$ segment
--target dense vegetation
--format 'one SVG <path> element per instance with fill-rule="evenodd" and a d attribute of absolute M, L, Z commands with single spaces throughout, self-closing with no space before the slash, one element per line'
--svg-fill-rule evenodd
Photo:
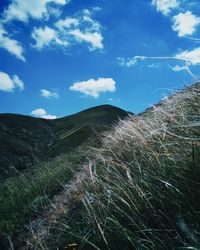
<path fill-rule="evenodd" d="M 31 216 L 37 213 L 41 206 L 47 204 L 50 196 L 61 190 L 63 185 L 71 179 L 74 173 L 80 169 L 80 164 L 83 163 L 84 156 L 80 148 L 71 153 L 57 157 L 53 161 L 44 163 L 37 167 L 16 177 L 10 178 L 0 187 L 0 231 L 7 232 L 11 232 L 17 229 L 17 225 L 21 224 L 25 221 Z"/>
<path fill-rule="evenodd" d="M 167 98 L 145 112 L 122 121 L 110 132 L 103 137 L 103 146 L 99 149 L 94 150 L 93 155 L 88 163 L 90 176 L 86 182 L 73 197 L 73 204 L 71 212 L 60 220 L 52 230 L 49 240 L 42 243 L 45 249 L 56 249 L 57 245 L 61 248 L 68 242 L 77 242 L 81 249 L 163 249 L 200 249 L 199 235 L 200 231 L 200 209 L 199 205 L 200 193 L 200 83 L 194 85 Z"/>

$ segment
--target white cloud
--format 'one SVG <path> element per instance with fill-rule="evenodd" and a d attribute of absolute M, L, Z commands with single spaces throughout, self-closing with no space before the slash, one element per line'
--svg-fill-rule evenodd
<path fill-rule="evenodd" d="M 124 63 L 120 65 L 125 66 L 129 67 L 128 66 L 127 63 L 130 64 L 130 62 L 133 62 L 131 66 L 135 64 L 139 61 L 148 60 L 178 60 L 183 62 L 187 64 L 188 65 L 195 65 L 200 64 L 200 47 L 197 48 L 190 51 L 187 50 L 179 53 L 173 56 L 174 55 L 170 56 L 135 56 L 132 58 L 126 58 L 128 59 L 122 58 L 124 61 Z"/>
<path fill-rule="evenodd" d="M 41 118 L 52 120 L 52 119 L 56 119 L 58 117 L 54 115 L 46 115 Z"/>
<path fill-rule="evenodd" d="M 99 22 L 93 19 L 92 15 L 96 10 L 89 10 L 85 9 L 81 11 L 70 17 L 69 16 L 56 22 L 53 27 L 49 27 L 46 25 L 42 27 L 34 27 L 32 31 L 31 36 L 34 41 L 32 45 L 35 49 L 40 50 L 46 47 L 57 46 L 65 49 L 67 47 L 79 43 L 87 43 L 90 50 L 99 50 L 103 49 L 103 37 L 101 31 L 101 26 Z M 33 1 L 17 0 L 13 0 L 8 7 L 3 13 L 1 22 L 5 24 L 5 22 L 14 20 L 16 19 L 24 22 L 28 22 L 30 17 L 32 18 L 41 19 L 48 15 L 49 11 L 54 8 L 56 14 L 57 9 L 53 6 L 68 4 L 69 0 L 37 0 Z M 21 44 L 17 41 L 11 38 L 5 30 L 1 24 L 0 27 L 0 48 L 4 48 L 19 59 L 25 62 L 24 50 Z"/>
<path fill-rule="evenodd" d="M 195 32 L 197 27 L 200 23 L 200 18 L 194 15 L 189 11 L 185 12 L 187 13 L 180 13 L 172 18 L 174 23 L 172 27 L 174 31 L 178 32 L 178 36 L 181 37 L 188 36 L 186 35 L 191 35 Z"/>
<path fill-rule="evenodd" d="M 20 88 L 18 89 L 23 90 L 24 88 L 24 84 L 19 78 L 17 75 L 15 75 L 12 77 L 10 77 L 7 73 L 1 72 L 0 73 L 0 89 L 1 91 L 10 92 L 14 92 L 12 91 L 16 88 Z"/>
<path fill-rule="evenodd" d="M 98 98 L 101 93 L 106 92 L 115 92 L 116 90 L 116 85 L 115 81 L 111 78 L 100 78 L 96 80 L 92 79 L 85 81 L 81 82 L 77 82 L 72 85 L 69 89 L 72 91 L 77 91 L 87 95 L 91 96 L 95 98 Z"/>
<path fill-rule="evenodd" d="M 4 10 L 3 16 L 4 21 L 7 22 L 14 20 L 18 20 L 23 22 L 27 22 L 30 17 L 36 19 L 40 19 L 47 18 L 49 14 L 48 6 L 49 4 L 60 5 L 64 5 L 68 3 L 70 1 L 62 0 L 36 0 L 32 1 L 28 0 L 13 0 L 5 11 Z"/>
<path fill-rule="evenodd" d="M 184 71 L 185 71 L 196 81 L 198 81 L 198 79 L 196 75 L 192 72 L 189 66 L 191 65 L 191 63 L 187 61 L 186 60 L 185 65 L 181 66 L 180 65 L 176 65 L 173 67 L 170 68 L 175 72 Z"/>
<path fill-rule="evenodd" d="M 178 8 L 179 6 L 179 1 L 177 0 L 152 0 L 152 5 L 154 5 L 156 7 L 157 11 L 158 11 L 165 15 L 166 16 L 174 9 Z"/>
<path fill-rule="evenodd" d="M 149 60 L 172 60 L 179 61 L 185 64 L 183 67 L 179 67 L 178 65 L 171 68 L 175 71 L 185 70 L 195 81 L 198 81 L 198 79 L 192 71 L 191 72 L 190 66 L 195 65 L 200 65 L 200 47 L 197 48 L 187 52 L 187 50 L 179 53 L 173 56 L 135 56 L 132 58 L 124 59 L 123 57 L 123 64 L 120 65 L 125 66 L 129 67 L 128 66 L 127 63 L 134 62 L 132 65 L 136 64 L 138 61 Z"/>
<path fill-rule="evenodd" d="M 38 108 L 34 110 L 30 113 L 33 115 L 39 118 L 50 119 L 55 119 L 58 117 L 54 115 L 49 115 L 45 109 L 41 108 Z"/>
<path fill-rule="evenodd" d="M 46 110 L 45 110 L 42 108 L 38 108 L 34 110 L 30 113 L 33 115 L 38 116 L 36 117 L 41 117 L 47 114 Z"/>
<path fill-rule="evenodd" d="M 41 91 L 41 96 L 44 97 L 49 98 L 53 97 L 54 98 L 58 98 L 59 96 L 59 94 L 55 91 L 50 91 L 45 89 L 41 89 L 40 93 Z"/>
<path fill-rule="evenodd" d="M 85 32 L 85 33 L 79 30 L 80 29 L 70 30 L 69 34 L 75 37 L 75 39 L 79 42 L 86 42 L 90 44 L 91 45 L 90 49 L 92 50 L 99 49 L 103 49 L 103 42 L 102 44 L 103 39 L 102 35 L 100 33 L 96 32 Z"/>
<path fill-rule="evenodd" d="M 6 49 L 8 52 L 15 56 L 19 59 L 23 61 L 25 61 L 25 57 L 23 55 L 24 50 L 20 43 L 19 42 L 15 40 L 10 38 L 7 33 L 1 25 L 0 28 L 0 48 Z"/>
<path fill-rule="evenodd" d="M 64 29 L 71 28 L 73 26 L 78 26 L 79 24 L 80 23 L 78 18 L 74 18 L 68 17 L 67 18 L 63 20 L 58 20 L 60 21 L 56 22 L 55 26 L 60 30 L 63 31 Z"/>
<path fill-rule="evenodd" d="M 14 75 L 13 77 L 13 81 L 16 87 L 21 88 L 19 89 L 24 90 L 24 82 L 23 84 L 22 79 L 21 81 L 17 75 Z"/>
<path fill-rule="evenodd" d="M 92 12 L 90 10 L 86 9 L 84 9 L 83 12 L 82 22 L 84 22 L 89 25 L 90 25 L 89 30 L 92 31 L 96 31 L 96 32 L 100 30 L 101 27 L 100 23 L 92 19 Z"/>
<path fill-rule="evenodd" d="M 200 64 L 200 47 L 196 48 L 194 50 L 188 51 L 187 50 L 182 52 L 175 55 L 175 58 L 178 59 L 183 60 L 190 64 L 195 65 Z"/>
<path fill-rule="evenodd" d="M 71 17 L 67 17 L 55 23 L 53 28 L 46 26 L 44 27 L 34 28 L 32 32 L 32 37 L 35 41 L 33 47 L 39 50 L 47 46 L 54 45 L 59 46 L 64 48 L 77 43 L 82 43 L 84 42 L 89 44 L 89 50 L 103 49 L 103 37 L 101 33 L 101 25 L 96 21 L 92 19 L 92 13 L 88 10 L 84 10 Z"/>
<path fill-rule="evenodd" d="M 54 0 L 54 1 L 51 1 L 52 2 L 56 3 L 56 4 L 64 5 L 70 2 L 70 0 Z M 50 2 L 50 1 L 49 2 Z"/>
<path fill-rule="evenodd" d="M 172 69 L 172 70 L 176 72 L 184 70 L 188 70 L 187 69 L 185 65 L 184 66 L 176 65 L 170 68 Z"/>
<path fill-rule="evenodd" d="M 59 45 L 66 46 L 68 45 L 67 41 L 62 41 L 58 36 L 57 32 L 53 29 L 52 29 L 47 26 L 43 27 L 45 28 L 34 28 L 32 33 L 32 37 L 35 41 L 35 45 L 34 43 L 33 47 L 39 50 L 41 50 L 43 47 L 48 46 L 51 44 L 55 44 Z"/>

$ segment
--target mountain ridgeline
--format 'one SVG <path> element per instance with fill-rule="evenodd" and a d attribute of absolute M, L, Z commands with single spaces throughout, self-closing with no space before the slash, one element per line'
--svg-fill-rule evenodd
<path fill-rule="evenodd" d="M 74 149 L 83 143 L 91 141 L 100 132 L 108 129 L 121 118 L 122 119 L 128 115 L 127 112 L 119 108 L 109 105 L 102 105 L 82 111 L 76 114 L 53 120 L 50 120 L 15 114 L 0 114 L 0 179 L 16 175 L 17 173 L 34 165 L 42 161 L 46 161 L 63 153 L 66 153 Z"/>

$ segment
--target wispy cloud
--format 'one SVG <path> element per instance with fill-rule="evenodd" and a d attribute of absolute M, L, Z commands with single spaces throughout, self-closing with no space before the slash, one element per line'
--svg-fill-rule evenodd
<path fill-rule="evenodd" d="M 70 17 L 66 17 L 66 18 L 62 20 L 58 20 L 60 21 L 56 22 L 55 26 L 60 30 L 63 31 L 64 29 L 68 29 L 72 27 L 76 27 L 80 25 L 79 24 L 80 20 L 78 18 Z"/>
<path fill-rule="evenodd" d="M 174 31 L 178 32 L 178 36 L 181 37 L 193 35 L 193 34 L 196 30 L 197 26 L 200 25 L 200 18 L 195 15 L 192 14 L 191 11 L 188 11 L 184 13 L 180 13 L 172 18 L 174 23 L 172 27 Z"/>
<path fill-rule="evenodd" d="M 1 22 L 0 29 L 0 48 L 4 48 L 10 53 L 15 56 L 20 60 L 25 61 L 24 50 L 20 42 L 11 38 L 8 31 L 5 31 L 8 29 L 9 31 L 9 24 L 14 21 L 19 21 L 23 22 L 28 23 L 30 18 L 34 19 L 43 20 L 47 20 L 51 14 L 55 15 L 60 6 L 64 6 L 65 4 L 69 3 L 69 0 L 36 0 L 32 1 L 18 0 L 12 0 L 8 6 L 1 15 L 0 24 Z M 39 48 L 43 46 L 48 44 L 49 40 L 53 40 L 51 31 L 46 29 L 45 29 L 42 34 L 42 30 L 38 30 L 38 32 L 34 29 L 35 34 L 35 38 L 37 38 L 36 48 Z M 59 39 L 55 37 L 54 41 L 59 43 Z M 46 34 L 46 39 L 44 38 Z M 6 30 L 5 29 L 6 26 Z"/>
<path fill-rule="evenodd" d="M 68 40 L 72 43 L 74 43 L 74 41 L 81 43 L 85 42 L 89 44 L 89 48 L 92 50 L 101 49 L 103 49 L 103 37 L 101 32 L 101 28 L 102 28 L 99 22 L 93 19 L 92 15 L 92 11 L 86 9 L 81 12 L 77 13 L 75 16 L 71 17 L 66 17 L 65 19 L 58 21 L 54 26 L 58 28 L 60 36 L 61 37 Z"/>
<path fill-rule="evenodd" d="M 47 26 L 43 27 L 45 28 L 34 28 L 31 36 L 35 41 L 35 45 L 34 43 L 33 47 L 39 50 L 43 49 L 42 48 L 50 46 L 52 44 L 60 45 L 63 46 L 67 46 L 68 44 L 67 40 L 63 41 L 59 38 L 57 33 L 54 29 L 50 28 Z"/>
<path fill-rule="evenodd" d="M 36 0 L 32 1 L 26 0 L 13 0 L 8 6 L 5 10 L 3 14 L 3 21 L 5 22 L 9 22 L 13 20 L 18 20 L 24 22 L 28 22 L 29 18 L 40 19 L 47 19 L 48 17 L 51 13 L 51 8 L 56 8 L 55 6 L 64 5 L 68 3 L 70 1 L 66 0 Z M 54 4 L 54 7 L 49 6 L 52 4 Z"/>
<path fill-rule="evenodd" d="M 15 88 L 20 88 L 18 89 L 23 90 L 24 88 L 24 84 L 22 80 L 21 81 L 17 75 L 15 75 L 12 77 L 10 77 L 7 73 L 1 72 L 0 73 L 0 90 L 2 91 L 9 92 L 13 92 Z"/>
<path fill-rule="evenodd" d="M 25 58 L 23 54 L 24 52 L 24 50 L 21 44 L 17 41 L 9 37 L 8 33 L 0 24 L 0 48 L 2 48 L 6 50 L 11 54 L 15 56 L 19 59 L 25 62 Z"/>
<path fill-rule="evenodd" d="M 200 47 L 199 47 L 189 51 L 188 50 L 180 52 L 172 56 L 135 56 L 132 58 L 126 58 L 128 59 L 123 58 L 123 64 L 119 63 L 119 65 L 129 67 L 134 65 L 140 61 L 147 60 L 173 60 L 180 61 L 186 64 L 181 68 L 182 70 L 186 70 L 196 81 L 197 79 L 197 78 L 192 72 L 189 66 L 200 65 Z M 181 69 L 177 67 L 172 70 L 176 71 L 181 71 L 179 70 Z"/>
<path fill-rule="evenodd" d="M 58 98 L 59 96 L 58 92 L 54 91 L 50 91 L 45 89 L 41 89 L 40 92 L 42 97 L 49 98 Z"/>
<path fill-rule="evenodd" d="M 184 65 L 185 66 L 176 65 L 172 67 L 170 67 L 173 71 L 178 72 L 179 71 L 186 70 L 186 66 Z"/>
<path fill-rule="evenodd" d="M 117 61 L 118 65 L 127 67 L 131 67 L 137 64 L 138 61 L 141 60 L 147 59 L 146 57 L 142 56 L 135 56 L 137 57 L 129 58 L 125 58 L 127 59 L 119 57 L 118 56 Z M 146 67 L 151 68 L 158 68 L 161 66 L 158 64 L 153 63 L 151 64 L 150 64 Z"/>
<path fill-rule="evenodd" d="M 44 27 L 34 28 L 32 33 L 32 37 L 35 41 L 34 47 L 40 50 L 45 47 L 54 45 L 62 47 L 67 47 L 74 44 L 79 43 L 87 43 L 90 50 L 97 50 L 103 49 L 103 37 L 101 31 L 101 25 L 97 21 L 92 18 L 92 12 L 88 10 L 84 10 L 73 16 L 68 16 L 64 19 L 60 20 L 54 24 L 51 28 L 46 26 Z"/>
<path fill-rule="evenodd" d="M 42 108 L 38 108 L 34 110 L 30 113 L 36 117 L 40 118 L 49 119 L 56 119 L 57 117 L 58 116 L 48 114 L 46 110 Z"/>
<path fill-rule="evenodd" d="M 92 79 L 86 81 L 78 82 L 74 83 L 69 89 L 72 91 L 77 91 L 95 98 L 98 98 L 101 93 L 110 92 L 115 92 L 116 90 L 116 85 L 115 81 L 111 78 L 100 78 L 96 80 Z"/>
<path fill-rule="evenodd" d="M 194 80 L 197 81 L 198 81 L 198 79 L 190 69 L 189 66 L 189 65 L 186 61 L 186 64 L 182 66 L 178 65 L 176 65 L 172 67 L 170 67 L 174 72 L 185 71 L 190 75 L 191 75 Z"/>
<path fill-rule="evenodd" d="M 199 65 L 200 63 L 200 47 L 196 48 L 192 50 L 189 50 L 183 51 L 175 55 L 175 58 L 181 60 L 185 61 L 192 65 Z"/>
<path fill-rule="evenodd" d="M 90 44 L 90 49 L 93 50 L 98 49 L 102 49 L 103 47 L 103 42 L 102 44 L 103 39 L 102 35 L 100 33 L 96 32 L 83 32 L 79 29 L 74 29 L 76 30 L 72 30 L 68 33 L 73 36 L 79 42 L 86 42 Z"/>
<path fill-rule="evenodd" d="M 100 11 L 100 8 L 92 8 L 91 10 L 85 9 L 65 18 L 44 25 L 39 24 L 32 29 L 31 36 L 33 42 L 32 47 L 38 50 L 48 47 L 49 48 L 54 48 L 56 47 L 64 49 L 72 45 L 80 43 L 87 44 L 90 50 L 101 50 L 104 48 L 102 30 L 100 23 L 93 18 L 93 14 L 98 11 Z M 10 23 L 17 20 L 22 22 L 29 23 L 30 19 L 36 19 L 43 22 L 47 22 L 51 14 L 54 15 L 54 19 L 59 19 L 61 7 L 69 3 L 69 0 L 37 0 L 31 1 L 17 0 L 13 0 L 3 12 L 0 21 L 0 47 L 5 49 L 20 60 L 25 61 L 24 53 L 24 49 L 20 42 L 14 39 L 10 35 Z"/>
<path fill-rule="evenodd" d="M 145 59 L 160 60 L 179 60 L 185 62 L 186 62 L 192 65 L 196 65 L 200 64 L 200 47 L 199 47 L 189 51 L 188 50 L 180 52 L 173 56 L 135 56 L 132 58 L 126 58 L 128 59 L 122 58 L 124 61 L 123 67 L 124 66 L 128 66 L 126 65 L 127 61 L 130 65 L 132 61 L 132 65 L 136 64 L 138 61 L 147 60 Z M 119 64 L 121 65 L 120 62 Z"/>
<path fill-rule="evenodd" d="M 157 11 L 161 12 L 162 14 L 166 16 L 170 14 L 171 11 L 178 8 L 180 3 L 179 4 L 179 0 L 152 0 L 152 5 L 154 5 L 156 7 Z"/>
<path fill-rule="evenodd" d="M 132 58 L 125 58 L 127 59 L 119 57 L 117 59 L 117 63 L 121 66 L 131 67 L 132 66 L 136 64 L 137 62 L 137 58 L 136 60 Z"/>

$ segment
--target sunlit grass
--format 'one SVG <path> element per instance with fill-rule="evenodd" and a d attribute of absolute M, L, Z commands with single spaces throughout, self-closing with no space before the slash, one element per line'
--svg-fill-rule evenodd
<path fill-rule="evenodd" d="M 119 122 L 113 130 L 103 136 L 103 146 L 93 151 L 93 156 L 91 156 L 88 165 L 90 177 L 78 194 L 74 196 L 73 200 L 76 210 L 61 220 L 62 224 L 54 229 L 47 249 L 56 244 L 61 246 L 67 240 L 74 240 L 79 243 L 81 249 L 191 249 L 200 249 L 199 235 L 200 231 L 200 210 L 199 206 L 200 194 L 200 94 L 200 84 L 196 84 L 184 91 L 178 92 L 145 112 L 137 116 L 131 116 L 127 119 Z"/>

